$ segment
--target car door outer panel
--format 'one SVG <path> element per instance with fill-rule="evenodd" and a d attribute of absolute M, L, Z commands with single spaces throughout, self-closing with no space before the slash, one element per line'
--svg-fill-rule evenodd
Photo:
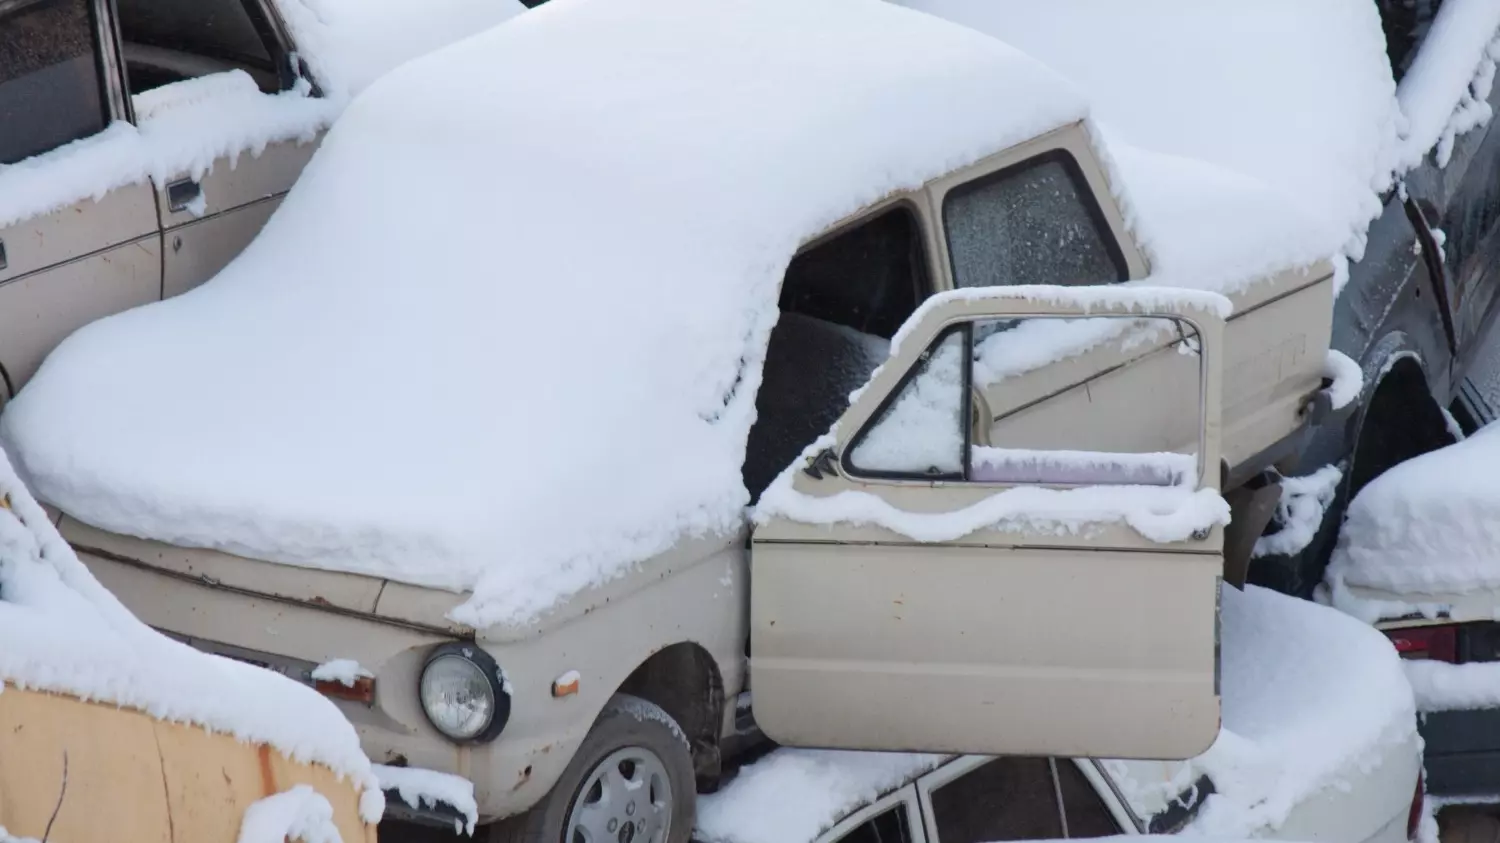
<path fill-rule="evenodd" d="M 189 173 L 182 173 L 156 186 L 156 199 L 164 229 L 163 297 L 173 296 L 194 288 L 219 272 L 255 238 L 316 150 L 322 136 L 311 142 L 287 141 L 270 145 L 258 155 L 249 153 L 219 158 L 200 181 L 194 181 Z M 201 206 L 189 208 L 171 194 L 175 190 L 196 196 Z"/>
<path fill-rule="evenodd" d="M 1171 544 L 1157 544 L 1121 523 L 1100 522 L 1082 530 L 983 527 L 950 542 L 918 543 L 879 526 L 841 521 L 823 526 L 775 516 L 762 519 L 753 537 L 751 602 L 752 670 L 757 720 L 767 734 L 785 744 L 824 747 L 1070 756 L 1187 758 L 1205 749 L 1218 734 L 1217 605 L 1222 565 L 1222 531 L 1216 528 Z M 863 480 L 838 472 L 816 478 L 798 470 L 790 475 L 795 491 L 815 498 L 857 490 L 906 513 L 956 513 L 1003 490 L 994 486 L 954 482 Z M 837 425 L 838 448 L 846 447 L 941 329 L 951 315 L 939 309 L 926 317 Z M 1217 489 L 1219 374 L 1224 322 L 1194 313 L 1203 343 L 1201 432 L 1204 488 Z"/>
<path fill-rule="evenodd" d="M 0 360 L 11 389 L 18 390 L 31 378 L 48 352 L 73 331 L 94 320 L 159 298 L 162 266 L 160 238 L 151 188 L 142 182 L 111 190 L 96 202 L 89 198 L 48 214 L 22 220 L 0 230 L 0 242 L 5 243 L 6 267 L 0 270 L 0 312 L 4 317 L 0 338 Z"/>

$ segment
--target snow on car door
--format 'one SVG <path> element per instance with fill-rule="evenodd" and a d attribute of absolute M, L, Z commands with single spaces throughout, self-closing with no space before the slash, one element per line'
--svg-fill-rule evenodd
<path fill-rule="evenodd" d="M 930 299 L 903 328 L 893 353 L 834 427 L 773 483 L 758 503 L 752 549 L 751 670 L 757 720 L 767 734 L 786 745 L 1027 755 L 1186 758 L 1206 749 L 1218 732 L 1217 628 L 1223 526 L 1229 514 L 1219 493 L 1218 418 L 1221 338 L 1228 302 L 1213 294 L 1140 288 L 1012 287 L 949 292 Z"/>

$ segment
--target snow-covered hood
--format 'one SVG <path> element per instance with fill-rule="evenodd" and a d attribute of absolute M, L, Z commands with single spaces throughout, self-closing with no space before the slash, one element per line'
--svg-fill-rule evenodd
<path fill-rule="evenodd" d="M 611 579 L 689 536 L 738 532 L 748 497 L 739 473 L 782 273 L 800 242 L 882 196 L 923 182 L 1087 115 L 1077 91 L 1035 61 L 983 34 L 873 0 L 575 0 L 548 5 L 384 75 L 349 106 L 263 233 L 219 276 L 186 295 L 91 324 L 62 343 L 3 416 L 3 433 L 41 495 L 83 521 L 118 533 L 475 593 L 452 617 L 475 627 L 527 621 L 580 589 Z"/>
<path fill-rule="evenodd" d="M 163 636 L 139 621 L 89 573 L 18 479 L 4 453 L 0 451 L 0 694 L 6 684 L 140 710 L 162 720 L 192 724 L 249 742 L 269 744 L 296 761 L 323 763 L 362 789 L 361 814 L 365 822 L 377 822 L 384 811 L 383 797 L 354 729 L 333 704 L 313 690 L 272 672 L 207 654 Z"/>
<path fill-rule="evenodd" d="M 1185 794 L 1201 799 L 1191 788 L 1205 774 L 1217 791 L 1202 803 L 1184 839 L 1257 837 L 1290 825 L 1310 839 L 1361 839 L 1384 825 L 1386 816 L 1340 817 L 1337 810 L 1304 817 L 1301 809 L 1313 800 L 1345 792 L 1352 783 L 1369 788 L 1387 784 L 1394 799 L 1380 806 L 1403 818 L 1416 780 L 1416 718 L 1412 694 L 1395 651 L 1378 631 L 1325 607 L 1252 586 L 1223 590 L 1223 728 L 1217 741 L 1206 753 L 1188 762 L 1104 761 L 1103 765 L 1136 816 L 1149 819 Z M 859 807 L 913 780 L 947 760 L 937 755 L 782 749 L 749 766 L 716 795 L 699 797 L 698 830 L 701 838 L 718 843 L 792 843 L 809 840 Z M 1381 773 L 1400 781 L 1376 782 Z"/>

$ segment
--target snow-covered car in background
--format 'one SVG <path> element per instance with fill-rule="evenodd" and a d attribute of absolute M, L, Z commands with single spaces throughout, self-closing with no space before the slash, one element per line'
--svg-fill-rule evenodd
<path fill-rule="evenodd" d="M 1098 125 L 1121 170 L 1122 181 L 1144 213 L 1155 196 L 1143 188 L 1166 155 L 1200 163 L 1200 177 L 1222 185 L 1248 178 L 1319 225 L 1343 232 L 1341 254 L 1349 258 L 1333 312 L 1332 347 L 1358 363 L 1366 382 L 1355 409 L 1276 458 L 1280 473 L 1309 475 L 1330 464 L 1341 469 L 1287 490 L 1285 535 L 1262 544 L 1249 579 L 1287 593 L 1312 596 L 1336 541 L 1343 505 L 1390 466 L 1452 442 L 1445 407 L 1470 429 L 1496 416 L 1466 379 L 1500 298 L 1500 131 L 1489 117 L 1500 103 L 1500 88 L 1492 85 L 1500 43 L 1500 4 L 1484 0 L 1266 0 L 1242 4 L 1091 0 L 895 0 L 994 35 L 1042 60 L 1088 92 Z M 1277 504 L 1274 488 L 1246 508 L 1260 512 Z M 1212 217 L 1207 207 L 1204 225 L 1245 226 L 1245 220 Z M 1150 247 L 1152 222 L 1144 218 L 1136 228 Z"/>
<path fill-rule="evenodd" d="M 1429 789 L 1441 798 L 1479 798 L 1500 802 L 1500 622 L 1500 486 L 1500 426 L 1489 425 L 1464 441 L 1400 464 L 1368 484 L 1352 503 L 1319 598 L 1384 630 L 1401 653 L 1421 711 Z"/>
<path fill-rule="evenodd" d="M 293 681 L 179 644 L 140 623 L 88 573 L 0 454 L 0 840 L 63 840 L 85 843 L 191 840 L 197 843 L 281 843 L 289 836 L 314 841 L 374 842 L 385 802 L 353 728 L 327 699 Z"/>
<path fill-rule="evenodd" d="M 104 316 L 181 293 L 211 277 L 254 238 L 315 150 L 322 133 L 354 93 L 399 62 L 503 20 L 524 7 L 515 0 L 449 0 L 419 4 L 330 0 L 10 0 L 0 5 L 0 241 L 0 405 L 28 381 L 46 354 L 73 329 Z"/>
<path fill-rule="evenodd" d="M 1177 833 L 1209 839 L 1264 838 L 1351 843 L 1399 843 L 1416 837 L 1424 806 L 1412 696 L 1391 646 L 1370 628 L 1327 608 L 1251 586 L 1244 592 L 1225 588 L 1224 731 L 1211 751 L 1184 763 L 1018 757 L 945 756 L 780 749 L 744 768 L 715 795 L 701 797 L 695 839 L 710 843 L 945 843 Z"/>
<path fill-rule="evenodd" d="M 1344 237 L 1244 179 L 1205 179 L 1196 164 L 1158 160 L 1134 192 L 1118 176 L 1078 91 L 1035 60 L 988 36 L 876 0 L 579 0 L 551 4 L 388 73 L 351 102 L 259 236 L 212 280 L 180 296 L 90 324 L 61 344 L 0 418 L 6 443 L 97 576 L 149 623 L 204 649 L 252 661 L 312 683 L 336 670 L 353 683 L 332 689 L 376 761 L 472 778 L 480 817 L 556 838 L 594 821 L 681 843 L 698 787 L 755 732 L 739 695 L 755 684 L 753 719 L 787 745 L 1067 756 L 1192 758 L 1218 736 L 1217 605 L 1231 507 L 1219 492 L 1257 473 L 1351 388 L 1324 384 L 1335 252 Z M 431 185 L 455 190 L 436 210 Z M 637 786 L 641 801 L 607 798 Z"/>

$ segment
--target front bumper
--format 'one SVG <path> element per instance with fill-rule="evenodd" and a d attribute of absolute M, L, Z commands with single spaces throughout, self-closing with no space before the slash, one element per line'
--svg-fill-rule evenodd
<path fill-rule="evenodd" d="M 79 556 L 99 580 L 147 624 L 198 649 L 264 667 L 316 688 L 310 674 L 319 664 L 338 658 L 352 659 L 376 675 L 371 704 L 329 697 L 355 727 L 365 752 L 374 763 L 425 768 L 462 776 L 473 781 L 481 822 L 520 813 L 539 801 L 560 775 L 593 718 L 579 718 L 550 698 L 551 674 L 535 667 L 537 656 L 524 645 L 502 648 L 487 647 L 512 679 L 512 714 L 501 736 L 486 744 L 457 745 L 434 730 L 422 711 L 417 692 L 418 676 L 430 650 L 455 637 L 299 603 L 229 590 L 80 550 Z"/>

